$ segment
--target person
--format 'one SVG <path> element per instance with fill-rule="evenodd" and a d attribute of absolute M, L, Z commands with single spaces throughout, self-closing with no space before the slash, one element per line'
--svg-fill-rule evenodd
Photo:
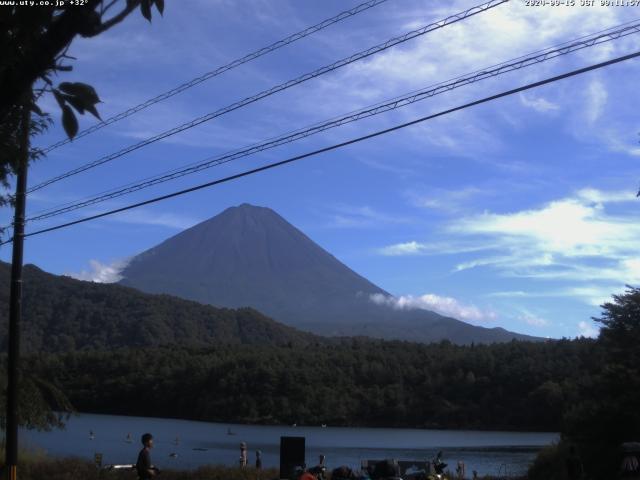
<path fill-rule="evenodd" d="M 633 479 L 640 479 L 640 442 L 624 442 L 621 446 L 623 456 L 620 468 L 620 478 Z"/>
<path fill-rule="evenodd" d="M 256 460 L 255 467 L 257 470 L 261 470 L 262 468 L 262 463 L 261 452 L 262 451 L 258 450 L 256 452 Z"/>
<path fill-rule="evenodd" d="M 448 465 L 442 461 L 443 452 L 439 451 L 436 457 L 436 458 L 433 462 L 434 469 L 436 474 L 443 474 L 446 467 Z"/>
<path fill-rule="evenodd" d="M 456 468 L 456 472 L 458 479 L 462 480 L 465 476 L 465 465 L 463 461 L 458 461 L 457 467 Z"/>
<path fill-rule="evenodd" d="M 248 462 L 247 455 L 247 446 L 245 442 L 241 442 L 240 445 L 240 457 L 239 461 L 240 465 L 241 468 L 245 468 L 247 465 L 247 460 Z"/>
<path fill-rule="evenodd" d="M 567 472 L 567 476 L 568 480 L 580 480 L 583 475 L 583 466 L 579 456 L 578 455 L 575 446 L 571 445 L 569 449 L 569 453 L 565 461 L 566 468 Z"/>
<path fill-rule="evenodd" d="M 153 436 L 149 433 L 142 434 L 141 440 L 143 447 L 139 453 L 136 465 L 137 474 L 139 479 L 142 480 L 150 479 L 156 476 L 159 472 L 159 470 L 151 464 L 150 451 L 153 447 Z"/>
<path fill-rule="evenodd" d="M 317 467 L 319 471 L 317 475 L 318 480 L 324 480 L 325 478 L 326 468 L 325 463 L 326 457 L 324 454 L 320 454 L 319 457 L 319 462 L 317 466 Z"/>
<path fill-rule="evenodd" d="M 317 480 L 318 476 L 321 472 L 321 468 L 317 466 L 310 469 L 305 469 L 305 470 L 299 478 L 299 480 Z"/>
<path fill-rule="evenodd" d="M 473 480 L 477 480 L 478 478 L 478 472 L 475 470 L 472 471 L 473 476 Z"/>

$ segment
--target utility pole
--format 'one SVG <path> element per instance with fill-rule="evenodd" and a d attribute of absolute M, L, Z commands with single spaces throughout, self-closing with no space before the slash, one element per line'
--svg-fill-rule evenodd
<path fill-rule="evenodd" d="M 8 480 L 17 480 L 18 443 L 18 391 L 19 369 L 20 339 L 20 324 L 22 312 L 22 285 L 24 234 L 25 220 L 27 175 L 29 154 L 30 113 L 29 102 L 25 101 L 22 107 L 21 118 L 21 131 L 19 132 L 20 150 L 16 174 L 16 187 L 13 231 L 9 321 L 7 406 L 6 415 L 6 421 L 5 460 Z"/>

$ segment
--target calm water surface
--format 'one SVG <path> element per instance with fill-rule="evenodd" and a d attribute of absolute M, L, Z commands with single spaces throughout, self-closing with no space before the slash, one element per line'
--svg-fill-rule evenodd
<path fill-rule="evenodd" d="M 464 460 L 469 477 L 473 468 L 481 474 L 495 474 L 506 469 L 509 474 L 524 473 L 540 448 L 557 440 L 557 433 L 497 432 L 438 430 L 321 427 L 259 426 L 212 423 L 170 419 L 81 414 L 69 419 L 65 430 L 48 432 L 23 431 L 20 440 L 25 447 L 43 450 L 52 456 L 74 456 L 93 459 L 95 452 L 103 453 L 103 464 L 118 464 L 135 463 L 140 446 L 139 439 L 144 432 L 151 432 L 154 436 L 153 463 L 162 468 L 191 469 L 207 464 L 235 465 L 239 456 L 239 444 L 242 440 L 248 444 L 250 464 L 255 461 L 255 450 L 262 450 L 264 467 L 279 466 L 279 436 L 306 436 L 307 465 L 314 465 L 320 453 L 326 454 L 329 469 L 343 464 L 358 468 L 361 460 L 391 458 L 401 460 L 432 459 L 438 450 L 443 450 L 445 461 L 454 468 L 458 460 Z M 91 430 L 95 434 L 92 441 L 88 435 Z M 127 442 L 127 434 L 131 434 L 132 442 Z"/>

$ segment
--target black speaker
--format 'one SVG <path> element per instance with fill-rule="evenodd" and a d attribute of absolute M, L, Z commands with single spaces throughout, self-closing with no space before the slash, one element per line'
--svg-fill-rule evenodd
<path fill-rule="evenodd" d="M 305 437 L 281 437 L 280 442 L 280 479 L 292 479 L 295 468 L 305 465 Z"/>

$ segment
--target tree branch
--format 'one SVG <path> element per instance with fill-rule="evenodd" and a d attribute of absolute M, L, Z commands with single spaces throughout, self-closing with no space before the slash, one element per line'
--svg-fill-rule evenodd
<path fill-rule="evenodd" d="M 112 0 L 111 2 L 102 8 L 101 15 L 103 15 L 107 13 L 109 9 L 115 5 L 120 0 Z"/>
<path fill-rule="evenodd" d="M 93 33 L 83 36 L 88 37 L 92 37 L 104 32 L 121 22 L 134 10 L 139 6 L 141 0 L 134 0 L 128 2 L 126 7 L 119 13 L 107 21 L 100 24 L 100 25 Z M 112 2 L 111 6 L 115 2 Z"/>

